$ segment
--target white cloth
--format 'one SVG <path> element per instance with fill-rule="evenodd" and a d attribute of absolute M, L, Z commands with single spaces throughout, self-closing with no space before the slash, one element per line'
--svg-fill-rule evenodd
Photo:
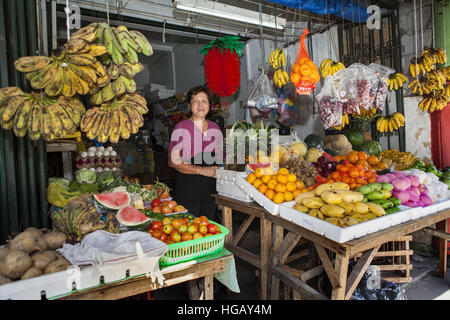
<path fill-rule="evenodd" d="M 148 278 L 150 276 L 153 282 L 156 276 L 160 284 L 162 285 L 164 278 L 159 269 L 159 258 L 164 255 L 168 248 L 166 244 L 154 238 L 149 233 L 138 231 L 131 231 L 119 234 L 112 233 L 101 230 L 97 230 L 85 236 L 81 242 L 74 245 L 65 243 L 62 248 L 57 250 L 73 265 L 79 266 L 88 265 L 93 265 L 101 274 L 101 269 L 104 264 L 117 264 L 127 262 L 137 263 Z"/>

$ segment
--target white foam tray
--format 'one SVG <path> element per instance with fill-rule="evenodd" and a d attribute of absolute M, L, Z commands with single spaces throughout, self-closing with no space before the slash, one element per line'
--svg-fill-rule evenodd
<path fill-rule="evenodd" d="M 276 203 L 272 201 L 259 191 L 252 185 L 246 181 L 247 173 L 243 172 L 236 175 L 236 184 L 252 198 L 256 202 L 270 213 L 277 216 L 280 212 L 280 204 L 276 204 Z M 285 202 L 285 204 L 290 204 L 292 207 L 295 203 L 295 201 L 291 201 L 289 202 Z"/>
<path fill-rule="evenodd" d="M 243 172 L 233 171 L 234 170 L 217 169 L 216 172 L 216 191 L 221 195 L 245 202 L 253 202 L 252 198 L 236 184 L 236 175 Z"/>

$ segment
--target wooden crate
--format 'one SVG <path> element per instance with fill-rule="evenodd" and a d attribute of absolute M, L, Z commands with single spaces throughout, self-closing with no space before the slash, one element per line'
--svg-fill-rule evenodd
<path fill-rule="evenodd" d="M 391 241 L 383 244 L 375 255 L 371 265 L 375 265 L 380 268 L 382 279 L 397 283 L 408 283 L 412 282 L 411 271 L 413 267 L 410 259 L 413 252 L 410 248 L 410 241 L 412 241 L 412 235 L 409 235 L 400 237 L 394 241 Z M 354 258 L 358 258 L 362 255 L 360 254 Z"/>

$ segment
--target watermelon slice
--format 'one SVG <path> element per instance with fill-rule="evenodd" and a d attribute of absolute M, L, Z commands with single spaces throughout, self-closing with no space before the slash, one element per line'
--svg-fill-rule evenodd
<path fill-rule="evenodd" d="M 116 217 L 120 224 L 129 227 L 138 228 L 146 226 L 151 220 L 151 219 L 144 214 L 133 206 L 129 205 L 126 206 L 121 208 L 117 213 Z"/>
<path fill-rule="evenodd" d="M 129 205 L 131 201 L 131 199 L 130 195 L 126 192 L 103 192 L 98 194 L 94 194 L 93 196 L 96 202 L 102 206 L 108 209 L 114 210 L 118 210 L 123 207 Z"/>
<path fill-rule="evenodd" d="M 256 163 L 251 163 L 247 164 L 248 169 L 252 172 L 253 172 L 258 168 L 264 168 L 271 167 L 271 162 L 260 162 Z"/>

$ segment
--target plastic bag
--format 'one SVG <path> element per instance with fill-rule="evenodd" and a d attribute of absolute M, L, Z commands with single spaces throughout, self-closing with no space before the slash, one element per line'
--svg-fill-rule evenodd
<path fill-rule="evenodd" d="M 378 84 L 379 80 L 377 74 L 372 69 L 367 66 L 359 63 L 355 63 L 351 65 L 345 70 L 354 70 L 355 77 L 352 79 L 353 83 L 352 86 L 353 94 L 357 96 L 355 97 L 360 109 L 368 110 L 372 108 L 373 103 L 376 97 L 378 89 Z"/>
<path fill-rule="evenodd" d="M 318 111 L 325 130 L 335 126 L 341 126 L 342 123 L 343 107 L 345 100 L 338 99 L 338 91 L 336 87 L 337 83 L 333 81 L 333 77 L 331 76 L 326 78 L 322 87 L 317 97 L 317 101 Z"/>
<path fill-rule="evenodd" d="M 258 111 L 262 113 L 266 113 L 274 109 L 278 109 L 278 98 L 274 89 L 266 73 L 262 72 L 256 82 L 254 87 L 251 92 L 248 99 L 247 104 L 250 107 L 255 107 Z"/>
<path fill-rule="evenodd" d="M 308 29 L 304 29 L 302 34 L 300 38 L 300 42 L 298 52 L 294 63 L 292 67 L 291 74 L 290 78 L 292 83 L 296 86 L 296 93 L 302 95 L 310 95 L 315 88 L 316 83 L 320 81 L 320 75 L 317 67 L 311 59 L 306 48 L 305 43 L 306 34 L 310 33 Z"/>
<path fill-rule="evenodd" d="M 282 88 L 276 91 L 279 93 L 279 106 L 277 112 L 278 117 L 277 122 L 281 125 L 291 128 L 295 125 L 298 119 L 297 106 L 294 102 L 292 98 L 287 96 L 285 92 L 284 88 Z"/>
<path fill-rule="evenodd" d="M 395 70 L 378 64 L 373 63 L 368 66 L 375 72 L 378 77 L 378 80 L 376 96 L 372 107 L 378 110 L 383 110 L 385 104 L 386 98 L 388 91 L 387 79 L 388 79 L 390 74 L 395 73 Z"/>

